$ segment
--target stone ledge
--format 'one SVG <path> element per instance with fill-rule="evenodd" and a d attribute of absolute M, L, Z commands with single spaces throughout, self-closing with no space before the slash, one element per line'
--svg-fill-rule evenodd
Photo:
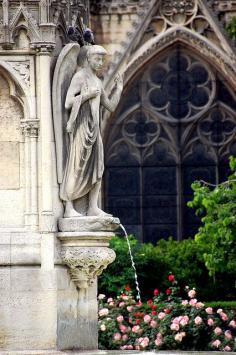
<path fill-rule="evenodd" d="M 109 244 L 110 239 L 114 236 L 114 233 L 110 232 L 60 232 L 58 233 L 58 237 L 63 243 L 63 245 L 72 246 L 77 246 L 75 245 L 82 246 L 108 246 Z"/>
<path fill-rule="evenodd" d="M 118 218 L 114 217 L 102 217 L 84 216 L 86 217 L 68 218 L 60 218 L 58 222 L 58 227 L 59 231 L 64 232 L 101 232 L 103 231 L 108 232 L 112 232 L 119 228 L 120 224 L 120 220 Z"/>

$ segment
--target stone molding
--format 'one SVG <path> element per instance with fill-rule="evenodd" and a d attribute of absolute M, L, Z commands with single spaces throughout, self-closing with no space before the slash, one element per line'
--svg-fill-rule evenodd
<path fill-rule="evenodd" d="M 90 5 L 90 9 L 91 13 L 97 15 L 98 13 L 101 14 L 120 14 L 125 13 L 123 14 L 132 13 L 137 13 L 143 6 L 144 1 L 136 0 L 137 1 L 123 0 L 113 0 L 112 2 L 105 0 L 96 1 L 98 0 L 92 0 Z"/>

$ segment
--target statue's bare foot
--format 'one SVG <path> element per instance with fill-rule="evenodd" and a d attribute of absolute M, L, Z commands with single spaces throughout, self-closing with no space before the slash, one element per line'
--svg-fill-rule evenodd
<path fill-rule="evenodd" d="M 66 211 L 65 210 L 64 217 L 65 218 L 69 218 L 82 217 L 83 215 L 79 213 L 75 210 L 73 209 L 74 210 Z"/>
<path fill-rule="evenodd" d="M 104 217 L 111 217 L 112 215 L 105 212 L 99 208 L 97 207 L 93 207 L 95 208 L 90 207 L 87 212 L 87 216 L 91 216 Z"/>
<path fill-rule="evenodd" d="M 64 218 L 69 218 L 82 217 L 83 215 L 76 211 L 72 206 L 73 206 L 71 202 L 67 202 L 64 215 Z"/>

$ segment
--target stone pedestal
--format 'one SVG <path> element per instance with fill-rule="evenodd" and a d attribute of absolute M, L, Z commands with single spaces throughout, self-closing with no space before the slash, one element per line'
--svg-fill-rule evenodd
<path fill-rule="evenodd" d="M 111 217 L 97 218 L 99 217 L 79 217 L 77 218 L 65 218 L 59 219 L 58 225 L 60 232 L 57 234 L 60 241 L 60 253 L 62 265 L 66 265 L 71 282 L 77 290 L 76 298 L 77 302 L 73 312 L 71 312 L 71 305 L 75 300 L 75 294 L 71 295 L 65 290 L 61 294 L 59 298 L 60 310 L 60 317 L 58 323 L 58 349 L 97 349 L 98 345 L 97 316 L 97 278 L 108 265 L 115 260 L 115 252 L 109 248 L 109 241 L 120 224 L 119 219 Z"/>

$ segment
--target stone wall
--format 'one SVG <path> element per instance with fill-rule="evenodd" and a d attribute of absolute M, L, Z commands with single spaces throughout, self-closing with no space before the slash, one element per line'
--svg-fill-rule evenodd
<path fill-rule="evenodd" d="M 21 134 L 20 123 L 23 117 L 23 110 L 18 101 L 10 95 L 10 89 L 9 84 L 5 77 L 0 73 L 0 143 L 0 169 L 1 173 L 0 178 L 0 198 L 1 202 L 0 207 L 0 224 L 1 228 L 8 227 L 19 227 L 24 225 L 24 202 L 22 204 L 24 191 L 24 145 Z"/>

